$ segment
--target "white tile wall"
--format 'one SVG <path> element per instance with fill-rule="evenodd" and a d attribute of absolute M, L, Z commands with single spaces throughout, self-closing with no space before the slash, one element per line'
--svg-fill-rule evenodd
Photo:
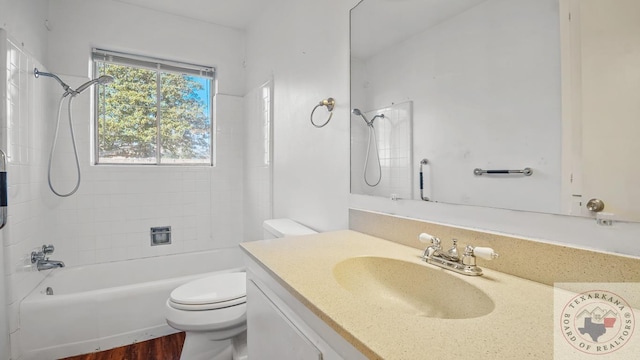
<path fill-rule="evenodd" d="M 58 198 L 45 188 L 45 196 L 52 212 L 46 225 L 53 230 L 49 241 L 58 245 L 56 255 L 70 266 L 77 265 L 122 260 L 233 246 L 240 242 L 242 237 L 242 182 L 237 180 L 242 177 L 242 98 L 222 95 L 216 96 L 216 166 L 187 167 L 169 166 L 93 166 L 90 161 L 91 127 L 89 100 L 91 96 L 83 94 L 75 99 L 73 106 L 74 123 L 78 143 L 83 181 L 77 193 L 70 198 Z M 56 153 L 54 163 L 58 170 L 60 166 L 66 167 L 64 171 L 55 173 L 53 179 L 55 184 L 61 184 L 60 175 L 71 180 L 65 189 L 73 188 L 75 172 L 72 153 L 61 151 Z M 172 226 L 172 244 L 164 246 L 150 246 L 150 226 Z M 64 77 L 64 81 L 71 84 L 82 83 L 87 79 L 72 77 Z M 61 142 L 70 140 L 61 138 Z"/>
<path fill-rule="evenodd" d="M 7 303 L 9 312 L 9 328 L 11 335 L 11 344 L 17 344 L 19 337 L 19 322 L 18 309 L 20 300 L 30 292 L 43 278 L 45 274 L 32 270 L 28 255 L 33 249 L 42 244 L 47 231 L 44 222 L 46 207 L 41 198 L 42 192 L 38 189 L 43 183 L 45 173 L 42 164 L 42 155 L 45 145 L 43 138 L 45 126 L 37 122 L 46 112 L 52 110 L 51 103 L 43 88 L 34 88 L 33 67 L 44 68 L 12 40 L 7 42 L 7 60 L 1 64 L 7 76 L 6 121 L 0 124 L 4 137 L 0 143 L 5 144 L 8 157 L 7 169 L 8 179 L 9 210 L 8 223 L 3 231 L 4 249 L 4 268 L 6 276 Z M 17 351 L 17 347 L 12 346 L 12 350 Z"/>

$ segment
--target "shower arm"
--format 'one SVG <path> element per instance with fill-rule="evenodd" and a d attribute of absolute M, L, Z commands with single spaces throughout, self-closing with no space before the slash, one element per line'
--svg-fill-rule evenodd
<path fill-rule="evenodd" d="M 39 78 L 40 76 L 44 76 L 53 78 L 58 81 L 63 88 L 67 94 L 74 94 L 75 92 L 69 85 L 65 83 L 56 75 L 52 73 L 42 72 L 40 71 L 36 68 L 34 68 L 34 74 L 35 78 Z"/>

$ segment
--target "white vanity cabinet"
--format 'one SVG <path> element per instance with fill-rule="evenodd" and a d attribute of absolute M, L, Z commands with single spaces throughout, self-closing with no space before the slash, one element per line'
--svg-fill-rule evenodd
<path fill-rule="evenodd" d="M 247 317 L 250 325 L 247 330 L 251 343 L 249 347 L 249 358 L 254 359 L 276 360 L 281 359 L 318 360 L 323 360 L 321 352 L 298 327 L 281 312 L 278 308 L 260 289 L 251 279 L 247 281 L 247 295 L 251 305 L 247 307 Z"/>
<path fill-rule="evenodd" d="M 363 355 L 295 298 L 266 271 L 256 263 L 251 260 L 247 260 L 247 322 L 248 326 L 247 335 L 249 359 L 272 360 L 336 360 L 347 359 L 351 360 L 366 359 Z"/>

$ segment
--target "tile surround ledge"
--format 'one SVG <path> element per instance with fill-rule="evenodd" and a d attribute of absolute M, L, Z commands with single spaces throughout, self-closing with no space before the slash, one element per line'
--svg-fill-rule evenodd
<path fill-rule="evenodd" d="M 477 260 L 480 268 L 487 268 L 544 284 L 552 286 L 556 283 L 585 282 L 640 282 L 640 258 L 596 251 L 514 237 L 438 224 L 420 220 L 355 209 L 349 209 L 349 229 L 422 250 L 426 246 L 418 241 L 417 234 L 424 232 L 437 236 L 442 240 L 444 249 L 450 246 L 452 238 L 458 239 L 459 246 L 471 245 L 492 247 L 501 256 L 493 261 Z"/>

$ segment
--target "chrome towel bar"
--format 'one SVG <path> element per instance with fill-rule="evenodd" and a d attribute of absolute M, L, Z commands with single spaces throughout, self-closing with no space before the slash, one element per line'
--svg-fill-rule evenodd
<path fill-rule="evenodd" d="M 474 169 L 474 175 L 479 176 L 485 174 L 522 174 L 525 176 L 531 176 L 533 172 L 531 168 L 528 167 L 521 170 L 485 170 L 478 168 Z"/>
<path fill-rule="evenodd" d="M 424 187 L 423 180 L 424 182 L 423 169 L 423 165 L 427 165 L 429 160 L 425 158 L 420 161 L 419 170 L 419 182 L 420 196 L 421 200 L 426 201 L 430 201 L 429 197 L 424 196 Z"/>
<path fill-rule="evenodd" d="M 8 187 L 6 157 L 5 153 L 0 149 L 0 230 L 6 225 L 8 217 L 8 212 L 7 208 L 8 202 L 8 193 L 7 191 Z"/>

